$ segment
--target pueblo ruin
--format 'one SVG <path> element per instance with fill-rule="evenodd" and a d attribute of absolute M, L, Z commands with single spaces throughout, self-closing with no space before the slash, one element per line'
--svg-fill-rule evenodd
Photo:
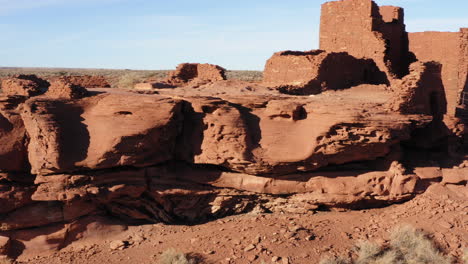
<path fill-rule="evenodd" d="M 266 62 L 263 81 L 255 83 L 227 80 L 223 68 L 208 64 L 182 64 L 164 80 L 138 85 L 153 92 L 95 88 L 108 86 L 105 81 L 86 77 L 59 78 L 48 82 L 34 76 L 17 76 L 3 80 L 0 108 L 0 241 L 4 240 L 4 254 L 17 257 L 37 254 L 38 251 L 60 249 L 82 238 L 91 223 L 115 220 L 128 225 L 155 223 L 174 224 L 196 224 L 254 211 L 303 214 L 319 210 L 354 210 L 382 207 L 411 200 L 426 192 L 431 186 L 443 184 L 455 192 L 466 194 L 468 175 L 467 145 L 468 101 L 463 95 L 468 92 L 468 28 L 463 28 L 458 32 L 406 32 L 402 7 L 378 6 L 371 0 L 343 0 L 323 3 L 320 29 L 320 49 L 308 51 L 284 51 L 276 53 Z M 458 225 L 461 230 L 467 227 L 466 220 Z"/>

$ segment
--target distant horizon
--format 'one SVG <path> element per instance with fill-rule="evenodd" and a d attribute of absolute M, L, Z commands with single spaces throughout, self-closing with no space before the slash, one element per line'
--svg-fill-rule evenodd
<path fill-rule="evenodd" d="M 304 51 L 318 48 L 320 13 L 321 4 L 329 1 L 322 0 L 318 1 L 298 0 L 292 5 L 279 0 L 258 0 L 252 3 L 246 0 L 240 0 L 234 3 L 209 0 L 202 0 L 195 3 L 189 0 L 157 1 L 135 0 L 0 0 L 0 29 L 3 33 L 0 37 L 0 68 L 47 68 L 70 69 L 137 70 L 147 71 L 172 70 L 179 64 L 184 62 L 216 64 L 233 71 L 262 71 L 266 60 L 275 52 L 286 50 L 299 50 Z M 455 32 L 464 27 L 468 27 L 468 18 L 465 13 L 468 8 L 468 1 L 462 0 L 442 1 L 430 0 L 376 0 L 376 4 L 401 6 L 405 9 L 405 22 L 408 32 L 436 31 Z"/>

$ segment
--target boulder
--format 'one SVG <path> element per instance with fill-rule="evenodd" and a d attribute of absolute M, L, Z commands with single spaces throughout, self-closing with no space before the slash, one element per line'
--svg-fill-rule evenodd
<path fill-rule="evenodd" d="M 443 174 L 442 183 L 445 184 L 455 184 L 466 185 L 468 182 L 468 168 L 457 168 L 453 169 L 442 169 L 442 176 Z"/>
<path fill-rule="evenodd" d="M 28 149 L 29 161 L 31 165 L 31 172 L 35 174 L 45 174 L 109 168 L 127 166 L 136 166 L 141 167 L 164 162 L 173 158 L 175 142 L 179 132 L 182 118 L 182 101 L 154 96 L 130 93 L 122 93 L 102 94 L 73 101 L 63 99 L 41 98 L 28 100 L 24 105 L 24 109 L 21 114 L 30 138 Z"/>

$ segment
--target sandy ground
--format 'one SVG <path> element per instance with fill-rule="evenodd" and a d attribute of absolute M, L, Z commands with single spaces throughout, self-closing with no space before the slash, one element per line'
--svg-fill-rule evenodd
<path fill-rule="evenodd" d="M 384 244 L 388 241 L 389 234 L 395 226 L 408 224 L 425 231 L 446 254 L 458 258 L 468 246 L 468 187 L 459 185 L 450 185 L 444 186 L 437 184 L 432 186 L 423 194 L 406 203 L 393 205 L 385 208 L 357 211 L 335 212 L 311 212 L 307 214 L 250 214 L 233 216 L 194 226 L 170 226 L 162 224 L 133 226 L 115 236 L 102 237 L 100 241 L 82 239 L 55 253 L 32 257 L 24 256 L 19 259 L 20 263 L 41 263 L 45 264 L 64 263 L 157 263 L 160 253 L 170 248 L 174 248 L 197 258 L 203 263 L 298 263 L 317 263 L 326 256 L 353 256 L 352 246 L 359 240 L 369 240 Z"/>

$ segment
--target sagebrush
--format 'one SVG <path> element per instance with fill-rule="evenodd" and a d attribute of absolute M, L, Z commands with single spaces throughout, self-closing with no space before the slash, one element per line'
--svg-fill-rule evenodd
<path fill-rule="evenodd" d="M 349 260 L 344 258 L 325 259 L 320 262 L 320 264 L 396 264 L 394 263 L 403 264 L 448 264 L 452 263 L 451 258 L 443 255 L 439 252 L 437 248 L 433 245 L 432 241 L 427 238 L 424 233 L 410 226 L 402 226 L 393 230 L 390 237 L 390 242 L 387 247 L 383 247 L 380 245 L 366 241 L 358 242 L 355 248 L 358 258 Z"/>
<path fill-rule="evenodd" d="M 187 255 L 182 252 L 172 248 L 168 249 L 162 253 L 159 257 L 158 264 L 194 264 L 197 262 L 193 259 L 190 259 Z"/>

